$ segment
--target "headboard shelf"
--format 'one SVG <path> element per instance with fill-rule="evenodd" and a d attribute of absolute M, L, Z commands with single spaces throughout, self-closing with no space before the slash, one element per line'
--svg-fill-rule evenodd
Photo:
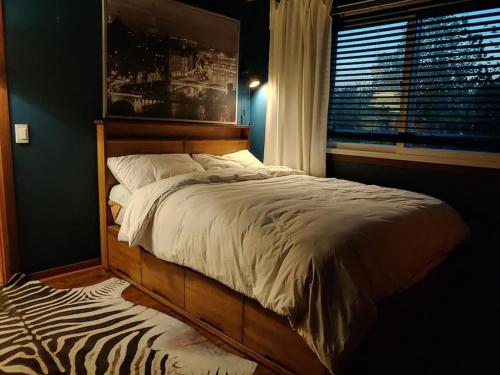
<path fill-rule="evenodd" d="M 135 154 L 151 154 L 174 153 L 207 153 L 219 155 L 226 154 L 248 148 L 248 140 L 244 139 L 159 139 L 129 139 L 123 138 L 121 139 L 111 139 L 106 141 L 106 149 L 107 157 L 121 156 Z"/>
<path fill-rule="evenodd" d="M 96 121 L 96 124 L 106 124 L 106 134 L 108 139 L 138 138 L 143 139 L 157 138 L 180 139 L 249 139 L 250 129 L 250 125 L 227 125 L 223 124 L 175 122 L 147 121 L 138 121 L 111 119 Z"/>

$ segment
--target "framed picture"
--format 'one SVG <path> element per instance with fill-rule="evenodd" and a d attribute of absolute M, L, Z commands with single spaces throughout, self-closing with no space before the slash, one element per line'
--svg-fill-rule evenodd
<path fill-rule="evenodd" d="M 103 0 L 103 86 L 104 116 L 110 118 L 127 118 L 160 119 L 195 122 L 236 123 L 238 77 L 239 21 L 171 0 Z"/>

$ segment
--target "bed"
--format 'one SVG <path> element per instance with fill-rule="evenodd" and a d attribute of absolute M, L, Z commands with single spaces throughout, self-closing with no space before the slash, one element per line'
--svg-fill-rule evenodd
<path fill-rule="evenodd" d="M 253 358 L 280 373 L 319 374 L 338 371 L 368 330 L 376 315 L 376 301 L 399 292 L 412 285 L 443 260 L 446 254 L 466 238 L 468 230 L 458 214 L 450 207 L 437 199 L 414 193 L 359 184 L 349 181 L 313 178 L 286 168 L 238 169 L 191 173 L 154 182 L 134 193 L 121 227 L 115 224 L 108 203 L 110 188 L 118 183 L 105 165 L 107 158 L 133 154 L 205 153 L 219 155 L 249 149 L 250 126 L 107 120 L 97 122 L 101 255 L 103 265 L 147 293 Z"/>

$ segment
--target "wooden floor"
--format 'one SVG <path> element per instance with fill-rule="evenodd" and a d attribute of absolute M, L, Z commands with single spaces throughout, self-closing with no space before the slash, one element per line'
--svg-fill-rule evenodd
<path fill-rule="evenodd" d="M 185 323 L 191 326 L 217 346 L 227 352 L 249 359 L 248 357 L 199 327 L 193 324 L 175 312 L 134 287 L 130 286 L 123 293 L 123 298 L 133 303 L 142 305 L 160 311 Z M 100 266 L 51 277 L 39 280 L 48 285 L 55 288 L 72 288 L 85 286 L 101 282 L 115 276 L 105 270 Z M 255 374 L 260 375 L 274 374 L 274 372 L 263 366 L 259 365 L 256 370 Z"/>

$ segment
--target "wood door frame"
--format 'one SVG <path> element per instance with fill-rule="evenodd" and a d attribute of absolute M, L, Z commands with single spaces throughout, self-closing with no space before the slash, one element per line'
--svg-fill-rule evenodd
<path fill-rule="evenodd" d="M 19 254 L 15 192 L 12 145 L 9 110 L 7 77 L 6 66 L 6 54 L 4 32 L 4 23 L 3 0 L 0 0 L 0 284 L 6 282 L 12 274 L 19 271 Z"/>

